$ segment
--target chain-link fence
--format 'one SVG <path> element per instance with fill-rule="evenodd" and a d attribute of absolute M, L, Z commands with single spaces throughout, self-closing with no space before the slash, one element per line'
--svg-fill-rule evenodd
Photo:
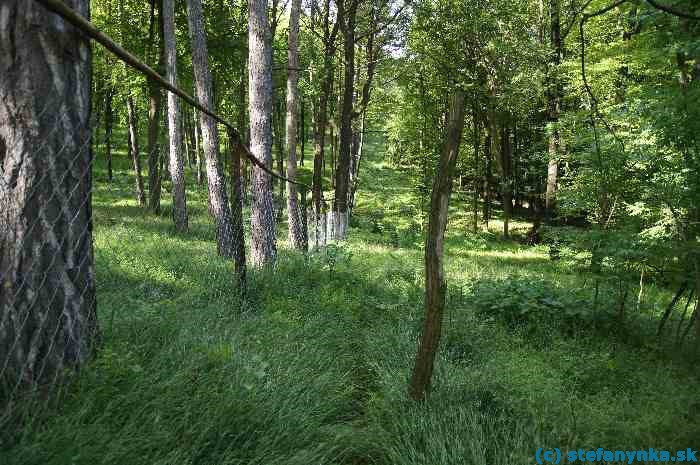
<path fill-rule="evenodd" d="M 30 2 L 14 1 L 7 5 L 16 21 L 13 41 L 0 40 L 0 54 L 14 58 L 0 69 L 0 428 L 11 437 L 36 416 L 38 406 L 51 403 L 71 373 L 90 359 L 100 341 L 106 315 L 99 313 L 96 296 L 96 249 L 108 251 L 119 246 L 120 235 L 95 243 L 94 227 L 107 228 L 116 223 L 114 207 L 134 217 L 143 217 L 161 188 L 173 196 L 177 175 L 172 150 L 180 150 L 180 162 L 197 185 L 188 187 L 204 199 L 219 254 L 235 261 L 234 282 L 243 293 L 246 287 L 246 239 L 254 232 L 244 230 L 250 219 L 244 212 L 244 197 L 255 203 L 255 190 L 244 170 L 258 169 L 271 187 L 272 178 L 289 182 L 253 156 L 231 124 L 182 90 L 171 85 L 84 20 L 88 1 L 39 0 Z M 148 78 L 149 82 L 178 95 L 180 110 L 179 126 L 186 130 L 173 148 L 162 135 L 160 144 L 140 146 L 138 108 L 131 95 L 120 96 L 123 107 L 120 124 L 115 124 L 112 99 L 117 98 L 111 89 L 96 95 L 91 83 L 91 54 L 88 36 L 103 45 L 120 60 Z M 325 211 L 316 216 L 308 204 L 309 187 L 296 181 L 304 247 L 321 247 L 329 241 L 333 220 Z M 176 221 L 176 198 L 171 201 L 163 194 L 167 207 L 159 217 L 169 216 Z M 167 137 L 169 122 L 158 120 Z"/>
<path fill-rule="evenodd" d="M 31 75 L 32 68 L 18 58 L 19 73 L 0 78 L 0 139 L 2 146 L 0 157 L 0 393 L 1 404 L 0 426 L 11 420 L 17 421 L 15 405 L 28 401 L 39 402 L 60 385 L 65 371 L 88 360 L 98 336 L 95 295 L 95 277 L 92 232 L 92 142 L 90 122 L 90 81 L 83 79 L 81 66 L 59 66 L 52 76 Z M 19 79 L 14 83 L 7 83 L 12 78 Z"/>

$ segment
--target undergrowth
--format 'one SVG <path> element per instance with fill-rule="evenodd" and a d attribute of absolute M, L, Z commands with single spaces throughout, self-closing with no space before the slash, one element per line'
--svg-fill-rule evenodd
<path fill-rule="evenodd" d="M 361 188 L 349 241 L 304 257 L 282 247 L 277 267 L 252 273 L 245 299 L 233 288 L 232 264 L 217 257 L 203 188 L 189 187 L 190 234 L 177 236 L 171 228 L 166 194 L 161 217 L 148 216 L 135 206 L 126 157 L 117 157 L 116 180 L 109 186 L 99 170 L 95 192 L 95 244 L 99 313 L 103 342 L 96 359 L 43 408 L 28 407 L 20 430 L 1 432 L 0 464 L 281 464 L 510 465 L 532 463 L 537 447 L 676 448 L 697 447 L 700 430 L 697 355 L 690 340 L 682 348 L 657 340 L 652 332 L 673 291 L 651 285 L 641 310 L 628 312 L 622 325 L 616 320 L 614 287 L 603 284 L 593 305 L 594 278 L 565 260 L 551 261 L 546 248 L 501 241 L 495 230 L 467 233 L 470 216 L 458 194 L 453 202 L 446 255 L 449 296 L 443 336 L 430 398 L 424 403 L 409 402 L 406 390 L 422 320 L 422 227 L 416 199 L 402 175 L 373 157 L 365 165 L 367 182 Z M 527 224 L 515 222 L 513 229 L 527 229 Z"/>

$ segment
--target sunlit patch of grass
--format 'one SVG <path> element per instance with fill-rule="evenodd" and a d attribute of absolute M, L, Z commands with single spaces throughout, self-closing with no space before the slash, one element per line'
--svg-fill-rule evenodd
<path fill-rule="evenodd" d="M 189 234 L 175 235 L 169 215 L 169 183 L 164 184 L 163 213 L 158 217 L 136 205 L 130 164 L 122 150 L 115 155 L 115 180 L 108 186 L 99 152 L 94 198 L 97 299 L 104 342 L 96 359 L 65 392 L 60 408 L 35 413 L 36 421 L 21 432 L 18 442 L 0 452 L 2 464 L 348 464 L 445 465 L 471 463 L 505 465 L 533 463 L 536 447 L 689 447 L 700 435 L 697 398 L 698 364 L 662 351 L 650 341 L 639 344 L 616 333 L 597 333 L 582 327 L 567 333 L 558 328 L 510 327 L 482 308 L 503 299 L 474 295 L 475 284 L 501 286 L 511 282 L 523 295 L 515 310 L 543 307 L 528 291 L 563 301 L 574 290 L 593 299 L 594 278 L 564 260 L 550 261 L 547 246 L 530 247 L 501 239 L 499 217 L 492 219 L 490 229 L 471 233 L 470 199 L 454 196 L 445 254 L 448 292 L 442 339 L 430 399 L 421 405 L 408 400 L 406 390 L 423 318 L 423 221 L 419 195 L 410 188 L 407 174 L 383 161 L 381 139 L 368 143 L 349 242 L 304 256 L 288 249 L 286 224 L 278 225 L 279 260 L 275 268 L 250 273 L 247 297 L 242 298 L 235 288 L 232 263 L 217 256 L 204 187 L 197 187 L 188 169 Z M 644 316 L 630 315 L 630 323 L 658 314 L 670 298 L 670 291 L 653 285 L 647 287 Z M 601 303 L 613 303 L 613 288 L 601 284 Z M 529 222 L 514 218 L 510 226 L 519 233 L 529 228 Z M 310 143 L 301 178 L 310 183 Z"/>

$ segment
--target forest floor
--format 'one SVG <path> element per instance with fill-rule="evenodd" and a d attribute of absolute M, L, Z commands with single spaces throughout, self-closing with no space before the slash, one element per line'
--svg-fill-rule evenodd
<path fill-rule="evenodd" d="M 362 166 L 361 187 L 348 242 L 303 257 L 286 248 L 286 225 L 279 227 L 280 250 L 277 268 L 250 274 L 249 295 L 242 301 L 232 287 L 233 264 L 217 257 L 204 189 L 189 184 L 190 233 L 175 235 L 169 217 L 169 194 L 164 192 L 164 213 L 157 218 L 136 206 L 133 197 L 133 176 L 124 153 L 118 153 L 115 181 L 108 185 L 101 164 L 96 167 L 94 205 L 99 317 L 105 343 L 95 361 L 62 393 L 60 407 L 49 407 L 21 432 L 12 446 L 0 447 L 0 464 L 277 464 L 514 465 L 534 463 L 536 448 L 697 448 L 700 431 L 699 371 L 696 357 L 651 336 L 672 292 L 648 284 L 640 309 L 629 310 L 625 326 L 611 324 L 617 288 L 603 280 L 596 308 L 592 304 L 594 278 L 572 259 L 550 260 L 547 247 L 500 240 L 495 219 L 491 231 L 469 232 L 468 202 L 458 194 L 453 199 L 446 254 L 449 295 L 444 331 L 431 396 L 424 405 L 408 401 L 406 389 L 422 318 L 422 241 L 418 201 L 405 173 L 382 161 L 382 143 L 374 141 Z M 515 230 L 525 230 L 529 224 L 515 221 Z"/>

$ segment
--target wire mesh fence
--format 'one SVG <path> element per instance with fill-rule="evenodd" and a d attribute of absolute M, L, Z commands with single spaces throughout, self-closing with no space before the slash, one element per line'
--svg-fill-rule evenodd
<path fill-rule="evenodd" d="M 2 218 L 0 225 L 0 426 L 15 418 L 16 404 L 27 399 L 38 401 L 61 384 L 65 372 L 87 361 L 98 338 L 95 292 L 95 277 L 92 232 L 92 163 L 89 85 L 66 86 L 64 92 L 75 96 L 70 102 L 55 87 L 55 81 L 48 84 L 39 78 L 25 93 L 17 92 L 12 100 L 5 98 L 0 106 L 0 138 L 3 142 L 0 193 Z M 77 76 L 68 70 L 61 77 L 67 79 Z M 0 87 L 7 92 L 5 82 Z"/>
<path fill-rule="evenodd" d="M 63 20 L 39 4 L 63 5 L 59 2 L 12 2 L 25 49 L 15 59 L 13 73 L 0 73 L 0 432 L 0 442 L 11 440 L 27 422 L 40 418 L 41 406 L 49 405 L 77 369 L 90 359 L 103 334 L 104 315 L 97 317 L 96 281 L 100 271 L 95 249 L 107 257 L 129 233 L 105 232 L 117 224 L 160 211 L 158 218 L 173 218 L 178 201 L 174 183 L 187 183 L 186 195 L 195 198 L 186 207 L 195 210 L 206 204 L 205 227 L 216 232 L 205 236 L 217 242 L 218 254 L 235 262 L 231 287 L 246 291 L 246 237 L 251 238 L 250 213 L 245 211 L 245 199 L 254 204 L 256 192 L 245 170 L 261 170 L 270 191 L 273 178 L 289 181 L 254 158 L 232 125 L 181 90 L 155 78 L 126 56 L 117 56 L 167 92 L 177 91 L 181 117 L 173 119 L 186 131 L 173 145 L 167 143 L 168 127 L 164 113 L 158 124 L 163 128 L 158 145 L 143 147 L 138 104 L 131 95 L 115 95 L 112 89 L 97 97 L 91 84 L 90 45 L 85 35 L 96 36 L 75 20 L 86 11 L 62 11 Z M 332 215 L 308 208 L 308 187 L 298 182 L 299 213 L 306 247 L 323 247 L 332 238 Z M 184 179 L 174 180 L 175 161 L 188 169 Z M 96 244 L 95 228 L 103 230 Z M 206 157 L 207 143 L 215 155 Z M 197 130 L 206 124 L 215 130 Z M 105 96 L 116 101 L 107 106 Z M 181 151 L 176 161 L 173 150 Z M 275 208 L 283 208 L 284 202 L 278 202 Z M 47 25 L 36 30 L 36 23 Z"/>

